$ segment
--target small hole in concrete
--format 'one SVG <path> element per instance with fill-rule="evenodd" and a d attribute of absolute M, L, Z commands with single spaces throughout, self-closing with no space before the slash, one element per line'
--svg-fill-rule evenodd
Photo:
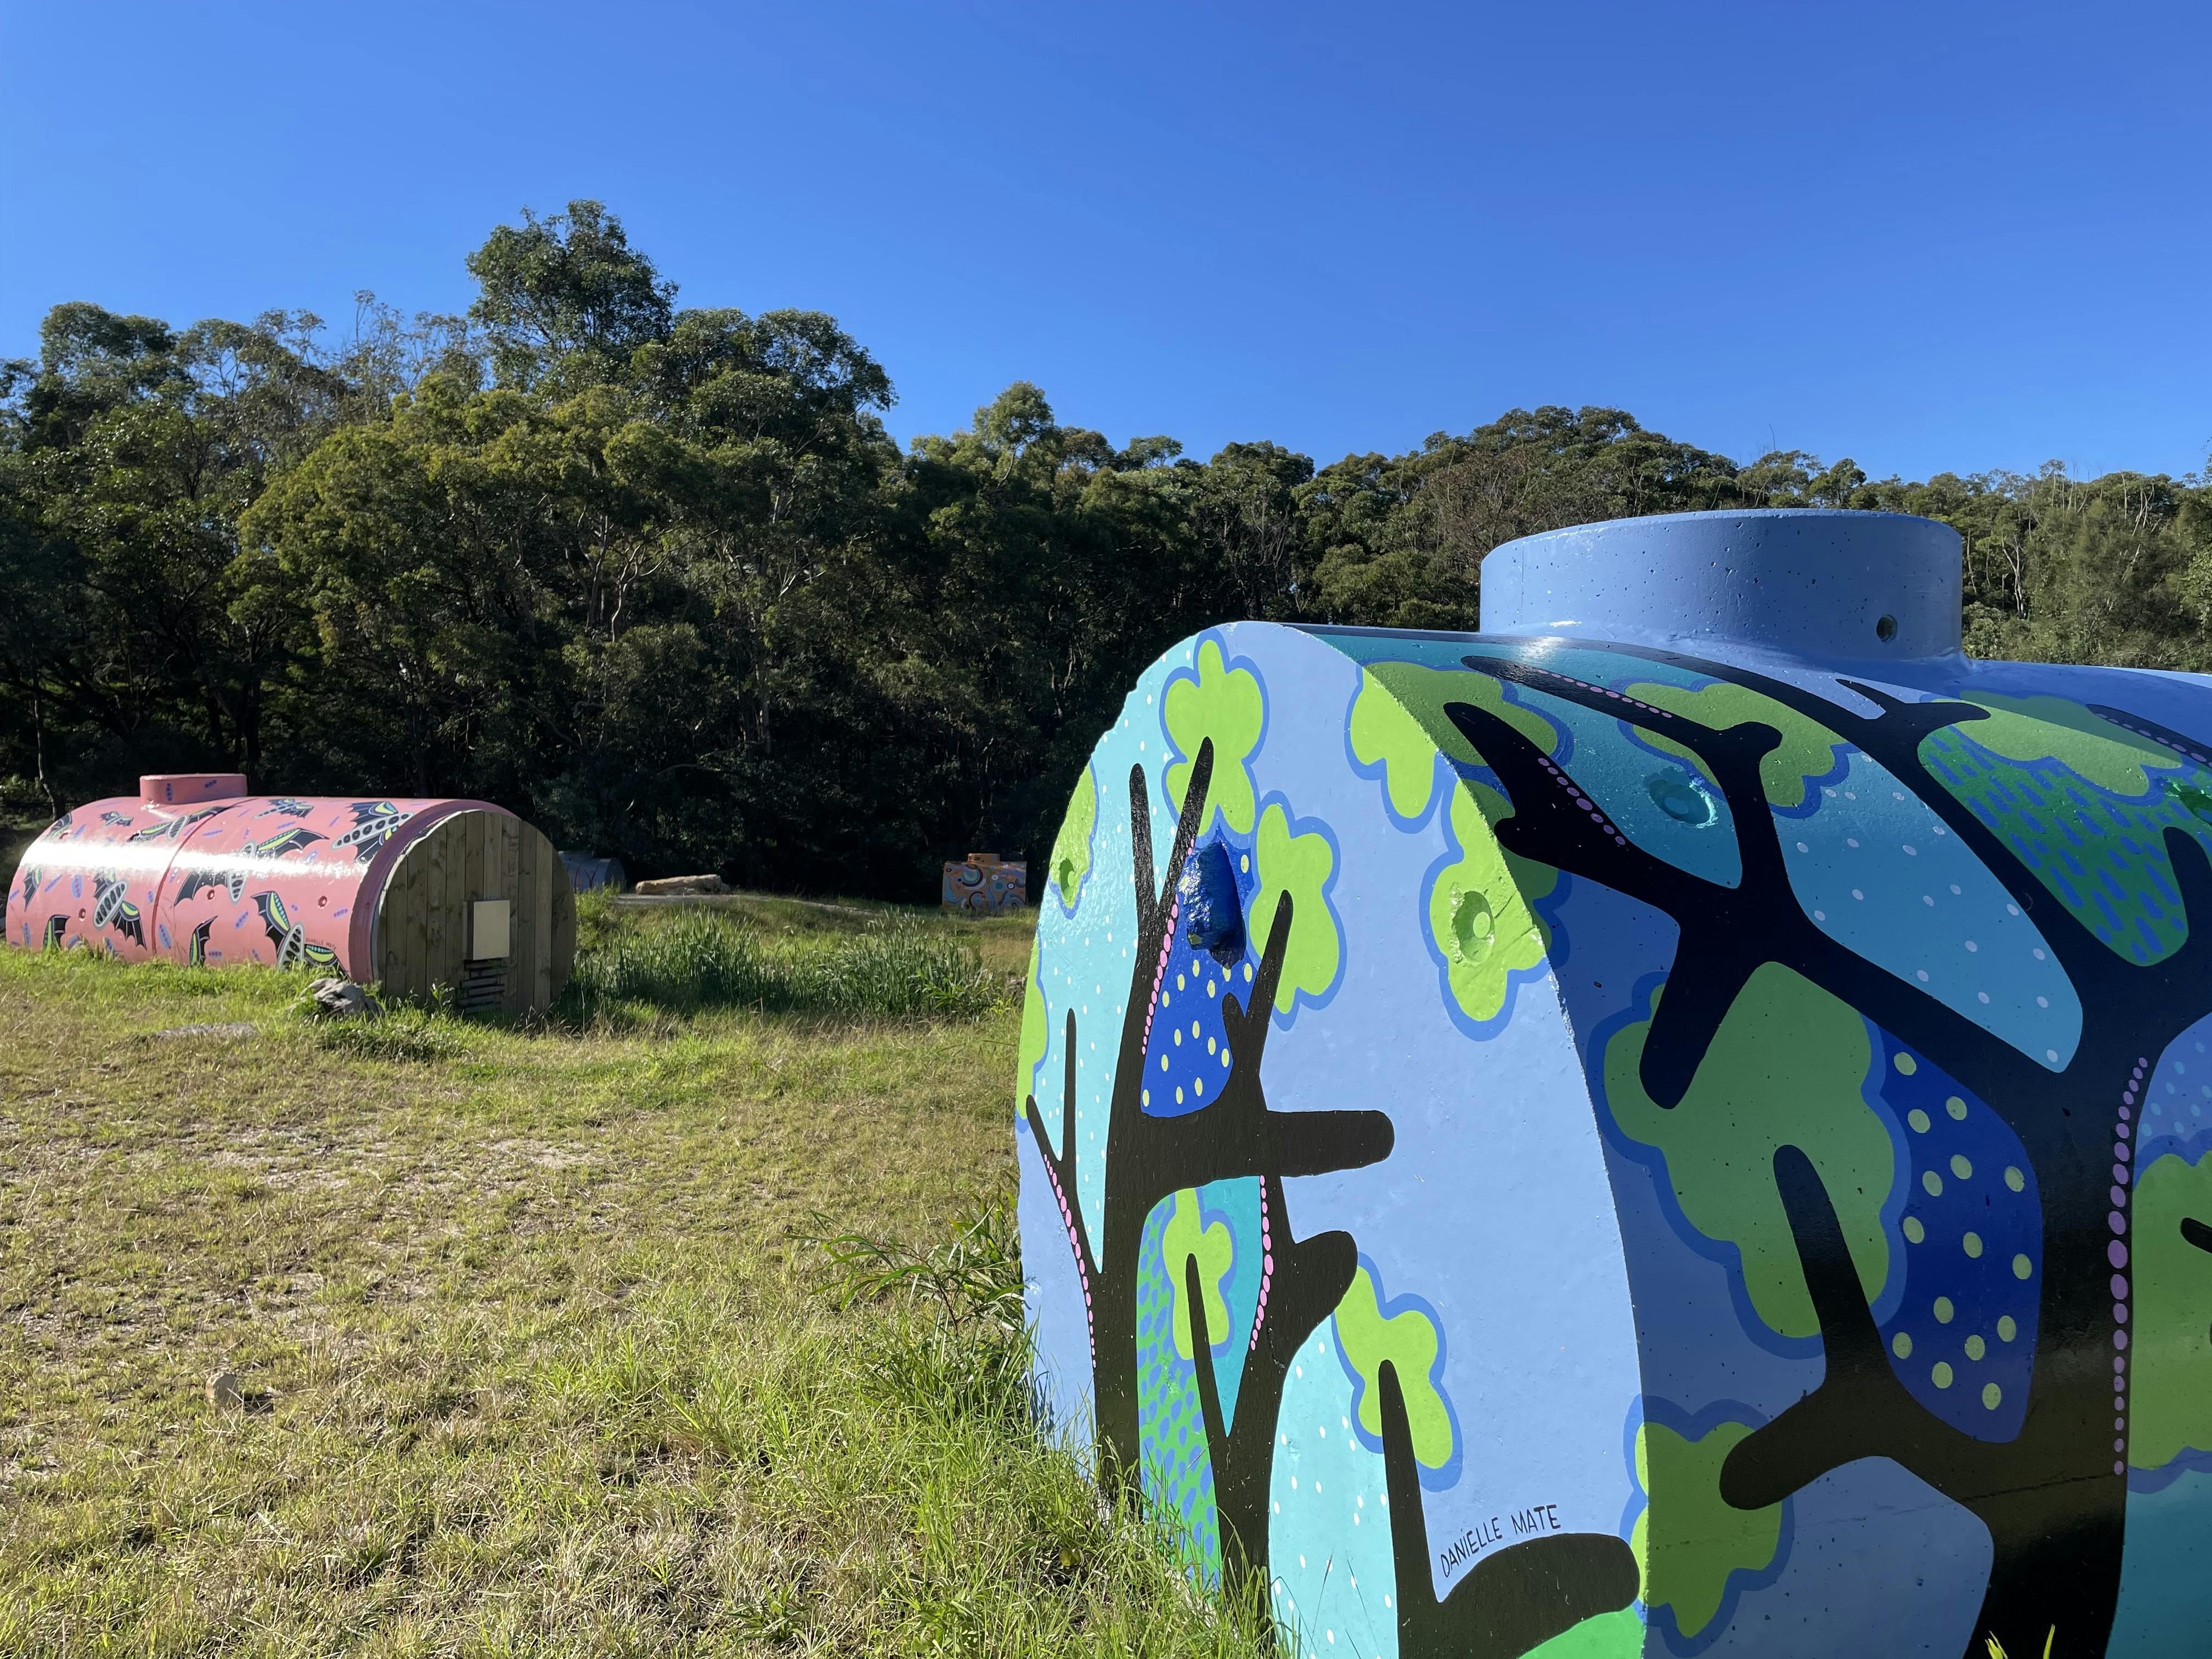
<path fill-rule="evenodd" d="M 1887 643 L 1893 640 L 1898 631 L 1897 619 L 1892 615 L 1882 615 L 1875 625 L 1878 641 Z"/>

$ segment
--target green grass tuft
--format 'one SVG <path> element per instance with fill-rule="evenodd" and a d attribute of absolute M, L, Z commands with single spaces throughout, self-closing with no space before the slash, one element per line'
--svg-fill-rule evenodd
<path fill-rule="evenodd" d="M 447 1060 L 467 1053 L 467 1025 L 444 1010 L 393 1005 L 377 1018 L 358 1018 L 339 1020 L 301 1015 L 312 1021 L 315 1042 L 324 1051 L 372 1060 L 422 1062 Z"/>
<path fill-rule="evenodd" d="M 869 921 L 860 931 L 816 936 L 773 935 L 746 919 L 708 909 L 685 908 L 662 925 L 618 930 L 595 924 L 592 944 L 582 945 L 560 1012 L 580 1023 L 634 1021 L 641 1010 L 681 1013 L 727 1008 L 846 1020 L 978 1018 L 1000 1006 L 1006 995 L 1006 978 L 986 969 L 976 945 L 951 931 L 902 915 Z"/>

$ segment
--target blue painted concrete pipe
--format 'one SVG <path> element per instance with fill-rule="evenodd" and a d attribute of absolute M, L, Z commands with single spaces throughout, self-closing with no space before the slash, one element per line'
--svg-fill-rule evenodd
<path fill-rule="evenodd" d="M 1177 645 L 1139 678 L 1079 780 L 1042 889 L 1017 1087 L 1022 1224 L 1040 1404 L 1055 1429 L 1138 1485 L 1208 1580 L 1260 1573 L 1291 1651 L 1329 1656 L 1926 1655 L 1990 1659 L 2212 1654 L 2212 688 L 2194 675 L 1969 661 L 1960 652 L 1958 542 L 1946 527 L 1894 515 L 1791 512 L 1633 519 L 1522 539 L 1490 556 L 1480 635 L 1230 624 Z"/>

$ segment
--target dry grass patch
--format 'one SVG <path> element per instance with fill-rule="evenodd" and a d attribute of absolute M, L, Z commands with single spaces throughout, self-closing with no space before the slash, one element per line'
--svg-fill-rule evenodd
<path fill-rule="evenodd" d="M 936 1240 L 1014 1180 L 1007 1097 L 1018 1016 L 848 1025 L 724 1012 L 620 1029 L 520 1032 L 417 1013 L 379 1029 L 316 1027 L 290 1013 L 294 979 L 0 953 L 0 1651 L 155 1654 L 1255 1651 L 1259 1621 L 1194 1595 L 1153 1535 L 1102 1506 L 1072 1463 L 1031 1433 L 1003 1336 L 951 1328 L 944 1313 L 899 1297 L 840 1307 L 812 1235 L 826 1215 L 893 1239 Z M 1026 948 L 1003 923 L 973 934 L 995 969 Z M 245 1408 L 211 1407 L 204 1382 L 217 1369 L 239 1377 Z"/>

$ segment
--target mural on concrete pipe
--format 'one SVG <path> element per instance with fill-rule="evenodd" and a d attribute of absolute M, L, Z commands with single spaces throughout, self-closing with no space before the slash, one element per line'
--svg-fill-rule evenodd
<path fill-rule="evenodd" d="M 1917 1653 L 1983 1659 L 2199 1654 L 2212 1646 L 2212 697 L 2179 676 L 1979 664 L 1936 693 L 1769 665 L 1766 672 L 1626 645 L 1235 625 L 1181 645 L 1144 675 L 1079 783 L 1042 890 L 1018 1082 L 1024 1242 L 1042 1402 L 1056 1424 L 1135 1475 L 1206 1577 L 1259 1572 L 1293 1652 L 1358 1656 Z"/>
<path fill-rule="evenodd" d="M 161 958 L 201 966 L 257 963 L 368 979 L 375 902 L 400 851 L 443 817 L 470 804 L 428 799 L 303 799 L 239 794 L 198 805 L 165 805 L 144 797 L 96 800 L 56 820 L 24 853 L 7 899 L 7 937 L 19 948 L 84 949 L 131 960 Z"/>

